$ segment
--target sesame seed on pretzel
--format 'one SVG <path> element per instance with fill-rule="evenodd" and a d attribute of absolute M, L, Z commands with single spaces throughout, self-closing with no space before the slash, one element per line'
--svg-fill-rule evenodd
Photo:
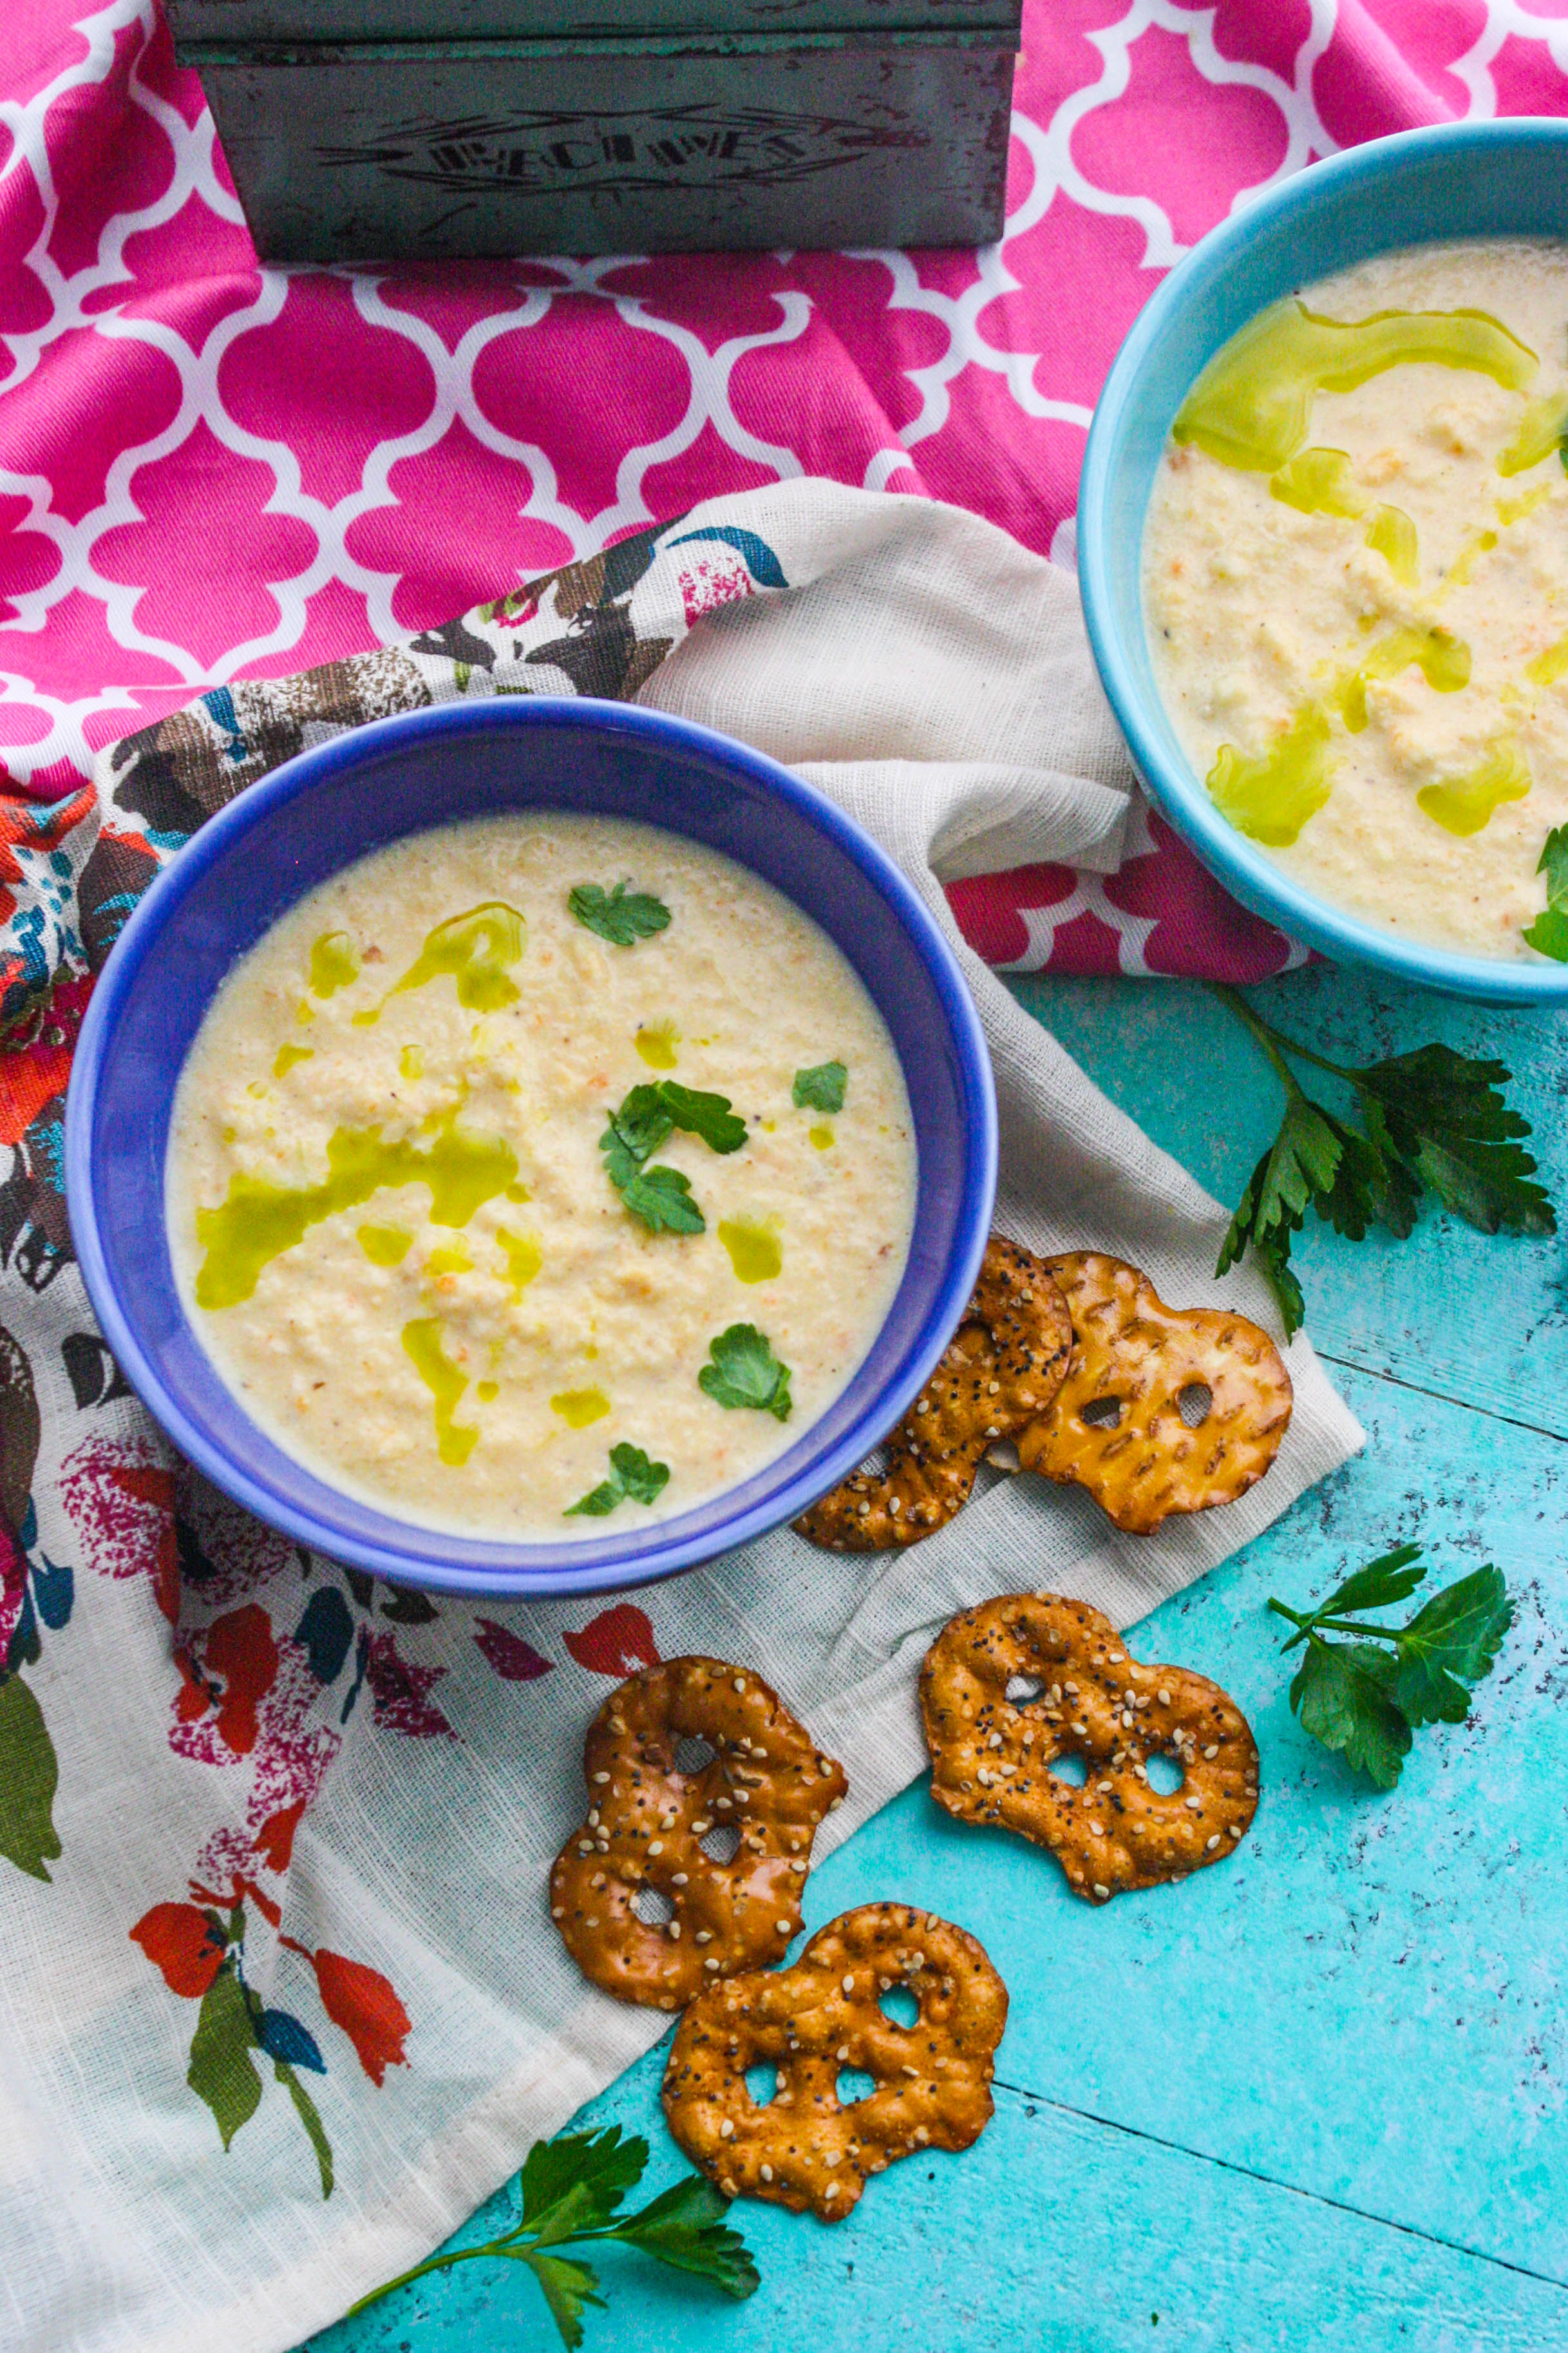
<path fill-rule="evenodd" d="M 1273 1343 L 1260 1327 L 1228 1310 L 1168 1308 L 1142 1271 L 1118 1259 L 1093 1252 L 1059 1256 L 1045 1261 L 1067 1301 L 1074 1338 L 1071 1365 L 1047 1413 L 1033 1418 L 1016 1438 L 1020 1466 L 1047 1478 L 1085 1487 L 1117 1526 L 1130 1533 L 1151 1534 L 1171 1514 L 1193 1513 L 1234 1501 L 1266 1473 L 1276 1458 L 1289 1423 L 1294 1398 L 1289 1376 Z M 1198 1409 L 1191 1421 L 1183 1414 L 1184 1398 Z"/>
<path fill-rule="evenodd" d="M 584 1746 L 584 1776 L 591 1799 L 586 1820 L 570 1838 L 552 1868 L 550 1909 L 568 1950 L 591 1981 L 622 2000 L 674 2011 L 717 1978 L 780 1957 L 801 1926 L 801 1900 L 816 1826 L 841 1801 L 848 1785 L 841 1766 L 820 1752 L 769 1685 L 752 1671 L 707 1657 L 688 1656 L 643 1669 L 608 1695 L 590 1725 Z M 706 1762 L 681 1769 L 677 1747 L 699 1740 L 713 1751 Z M 646 1890 L 663 1899 L 668 1917 L 646 1919 L 637 1906 Z M 721 1860 L 703 1844 L 726 1830 L 734 1832 L 733 1852 Z"/>
<path fill-rule="evenodd" d="M 1134 1661 L 1109 1619 L 1088 1604 L 1049 1594 L 1001 1596 L 955 1616 L 937 1637 L 921 1669 L 921 1701 L 935 1801 L 961 1820 L 1007 1827 L 1055 1853 L 1074 1893 L 1098 1904 L 1123 1892 L 1177 1879 L 1232 1853 L 1253 1820 L 1258 1802 L 1258 1753 L 1247 1721 L 1222 1688 L 1190 1670 Z M 1161 1754 L 1175 1761 L 1183 1773 L 1179 1788 L 1163 1793 L 1148 1780 L 1148 1759 Z M 1081 1757 L 1088 1772 L 1081 1788 L 1051 1771 L 1060 1757 Z M 1034 1687 L 1027 1701 L 1016 1689 L 1022 1682 Z"/>
<path fill-rule="evenodd" d="M 675 2035 L 663 2082 L 663 2109 L 676 2141 L 728 2197 L 749 2195 L 837 2221 L 852 2211 L 868 2177 L 928 2148 L 963 2149 L 977 2139 L 994 2112 L 989 2085 L 1008 2010 L 1005 1987 L 976 1939 L 933 1915 L 886 1902 L 853 1909 L 817 1932 L 786 1970 L 752 1972 L 713 1986 L 689 2007 Z M 918 2020 L 906 2027 L 883 2012 L 880 1997 L 895 1987 L 907 1988 L 918 2004 Z M 776 2069 L 774 2097 L 760 2106 L 748 2087 L 745 2072 L 760 2061 Z M 872 2075 L 876 2088 L 853 2103 L 841 2103 L 836 2087 L 846 2068 Z"/>
<path fill-rule="evenodd" d="M 986 1248 L 978 1282 L 963 1320 L 914 1406 L 885 1441 L 886 1467 L 881 1472 L 858 1472 L 811 1507 L 794 1525 L 816 1544 L 840 1551 L 878 1551 L 918 1541 L 952 1519 L 973 1492 L 979 1461 L 992 1444 L 1030 1424 L 1049 1404 L 1066 1376 L 1073 1335 L 1067 1306 L 1040 1259 L 1016 1243 L 994 1235 Z"/>

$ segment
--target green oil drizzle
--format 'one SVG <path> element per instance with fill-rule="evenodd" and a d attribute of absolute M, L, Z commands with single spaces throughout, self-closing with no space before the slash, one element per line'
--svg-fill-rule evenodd
<path fill-rule="evenodd" d="M 1451 833 L 1465 838 L 1482 830 L 1499 805 L 1524 797 L 1530 792 L 1531 780 L 1528 767 L 1516 744 L 1505 735 L 1489 745 L 1479 764 L 1465 774 L 1420 789 L 1415 797 L 1423 812 Z"/>
<path fill-rule="evenodd" d="M 422 1050 L 416 1043 L 408 1043 L 401 1049 L 398 1059 L 398 1069 L 401 1076 L 406 1081 L 416 1082 L 424 1074 L 424 1062 Z"/>
<path fill-rule="evenodd" d="M 528 1187 L 520 1181 L 515 1181 L 505 1187 L 505 1198 L 510 1202 L 520 1205 L 525 1204 L 532 1198 Z"/>
<path fill-rule="evenodd" d="M 196 1240 L 205 1254 L 194 1286 L 199 1306 L 219 1310 L 251 1297 L 261 1271 L 270 1261 L 299 1243 L 310 1227 L 340 1210 L 359 1206 L 382 1190 L 420 1182 L 430 1187 L 432 1223 L 460 1229 L 482 1204 L 500 1193 L 517 1174 L 517 1158 L 508 1144 L 458 1128 L 456 1107 L 426 1124 L 433 1140 L 424 1150 L 411 1138 L 386 1143 L 378 1125 L 362 1130 L 339 1127 L 327 1142 L 328 1175 L 320 1184 L 290 1187 L 235 1172 L 220 1206 L 196 1210 Z"/>
<path fill-rule="evenodd" d="M 639 1028 L 634 1039 L 637 1051 L 648 1067 L 662 1071 L 673 1070 L 677 1065 L 676 1046 L 679 1041 L 679 1034 L 668 1022 Z"/>
<path fill-rule="evenodd" d="M 462 1246 L 458 1244 L 437 1249 L 427 1255 L 425 1264 L 425 1271 L 429 1277 L 437 1278 L 472 1271 L 473 1262 Z"/>
<path fill-rule="evenodd" d="M 768 1227 L 742 1219 L 720 1221 L 717 1235 L 728 1252 L 735 1277 L 745 1285 L 757 1284 L 775 1279 L 782 1271 L 783 1252 L 777 1235 Z"/>
<path fill-rule="evenodd" d="M 1288 465 L 1308 438 L 1313 400 L 1320 391 L 1347 392 L 1393 366 L 1423 362 L 1482 373 L 1508 389 L 1523 389 L 1537 373 L 1538 358 L 1495 319 L 1477 311 L 1378 313 L 1358 322 L 1339 322 L 1310 313 L 1298 299 L 1272 304 L 1239 332 L 1205 368 L 1184 404 L 1172 430 L 1176 442 L 1195 444 L 1222 464 L 1274 475 Z"/>
<path fill-rule="evenodd" d="M 272 1067 L 273 1078 L 280 1079 L 296 1064 L 313 1058 L 315 1050 L 286 1043 L 279 1048 Z"/>
<path fill-rule="evenodd" d="M 823 1123 L 812 1126 L 808 1132 L 809 1141 L 819 1152 L 833 1148 L 835 1141 L 834 1131 L 829 1124 Z"/>
<path fill-rule="evenodd" d="M 1481 555 L 1490 553 L 1500 543 L 1497 531 L 1485 529 L 1468 535 L 1458 556 L 1446 575 L 1444 585 L 1446 588 L 1463 586 L 1469 580 L 1477 562 Z"/>
<path fill-rule="evenodd" d="M 1377 505 L 1369 518 L 1363 543 L 1375 553 L 1384 557 L 1400 586 L 1414 586 L 1418 577 L 1416 529 L 1412 518 L 1401 509 L 1388 505 Z"/>
<path fill-rule="evenodd" d="M 1549 480 L 1514 499 L 1499 499 L 1495 504 L 1500 522 L 1508 527 L 1522 519 L 1552 495 L 1554 483 Z"/>
<path fill-rule="evenodd" d="M 413 1320 L 404 1327 L 401 1343 L 434 1398 L 434 1422 L 440 1460 L 450 1467 L 459 1467 L 467 1461 L 479 1435 L 478 1428 L 457 1426 L 453 1416 L 468 1384 L 466 1376 L 442 1353 L 438 1318 L 431 1317 Z"/>
<path fill-rule="evenodd" d="M 1329 798 L 1334 763 L 1329 750 L 1330 724 L 1325 711 L 1310 702 L 1297 710 L 1288 729 L 1258 758 L 1249 757 L 1229 744 L 1222 745 L 1205 784 L 1218 809 L 1241 831 L 1269 847 L 1288 846 L 1296 840 L 1303 825 Z"/>
<path fill-rule="evenodd" d="M 493 1379 L 481 1379 L 477 1386 L 477 1398 L 482 1403 L 489 1403 L 493 1401 L 499 1394 L 499 1386 Z"/>
<path fill-rule="evenodd" d="M 1568 409 L 1561 395 L 1529 401 L 1514 439 L 1496 460 L 1500 475 L 1509 479 L 1531 469 L 1557 450 L 1568 427 Z"/>
<path fill-rule="evenodd" d="M 537 1275 L 542 1264 L 542 1254 L 539 1242 L 531 1236 L 518 1234 L 503 1227 L 497 1229 L 497 1239 L 506 1261 L 507 1279 L 512 1287 L 515 1298 L 521 1300 L 524 1289 Z"/>
<path fill-rule="evenodd" d="M 413 1245 L 414 1236 L 403 1229 L 367 1223 L 356 1229 L 356 1237 L 364 1254 L 374 1264 L 388 1267 L 400 1263 Z"/>
<path fill-rule="evenodd" d="M 1337 699 L 1348 733 L 1358 733 L 1369 723 L 1365 688 L 1372 681 L 1389 681 L 1410 665 L 1417 666 L 1432 691 L 1444 693 L 1458 691 L 1468 684 L 1471 671 L 1470 648 L 1441 627 L 1423 629 L 1404 626 L 1370 646 L 1357 667 L 1337 688 Z"/>
<path fill-rule="evenodd" d="M 395 985 L 389 996 L 415 990 L 445 975 L 452 976 L 460 1006 L 483 1012 L 495 1011 L 515 1001 L 521 993 L 508 973 L 521 958 L 526 943 L 526 923 L 521 913 L 503 902 L 489 902 L 445 921 L 428 933 L 417 959 Z"/>
<path fill-rule="evenodd" d="M 559 1393 L 550 1398 L 551 1409 L 563 1419 L 573 1430 L 581 1430 L 611 1412 L 610 1401 L 596 1388 Z"/>
<path fill-rule="evenodd" d="M 1531 683 L 1542 687 L 1552 685 L 1568 674 L 1568 634 L 1554 641 L 1527 665 L 1524 675 Z"/>
<path fill-rule="evenodd" d="M 303 1025 L 313 1024 L 317 1017 L 308 999 L 302 997 L 299 1002 L 296 1008 L 296 1020 Z"/>
<path fill-rule="evenodd" d="M 1368 501 L 1353 481 L 1351 460 L 1347 453 L 1331 448 L 1310 448 L 1300 450 L 1269 483 L 1271 497 L 1304 513 L 1321 512 L 1353 519 L 1364 512 Z"/>
<path fill-rule="evenodd" d="M 319 997 L 330 997 L 337 989 L 353 982 L 360 972 L 360 956 L 347 932 L 334 931 L 322 934 L 313 942 L 310 954 L 310 987 Z"/>

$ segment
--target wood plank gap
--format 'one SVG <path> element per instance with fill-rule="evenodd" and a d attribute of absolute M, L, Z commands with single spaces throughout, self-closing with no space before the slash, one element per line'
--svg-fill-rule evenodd
<path fill-rule="evenodd" d="M 1082 2109 L 995 2077 L 993 2086 L 1050 2110 L 1203 2162 L 1310 2201 L 1444 2248 L 1568 2294 L 1568 2282 L 1470 2245 L 1367 2210 L 1264 2172 L 1233 2159 L 1168 2138 L 1138 2126 Z"/>
<path fill-rule="evenodd" d="M 1318 1348 L 1320 1361 L 1369 1377 L 1378 1379 L 1415 1394 L 1449 1404 L 1560 1443 L 1568 1444 L 1568 1439 L 1562 1430 L 1501 1412 L 1498 1409 L 1410 1380 L 1393 1372 L 1353 1358 L 1334 1356 Z"/>

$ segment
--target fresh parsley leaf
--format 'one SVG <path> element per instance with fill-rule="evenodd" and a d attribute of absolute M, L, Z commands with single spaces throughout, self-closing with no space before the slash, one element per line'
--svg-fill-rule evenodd
<path fill-rule="evenodd" d="M 671 2266 L 710 2278 L 727 2294 L 739 2300 L 750 2295 L 760 2283 L 756 2267 L 740 2234 L 725 2225 L 729 2204 L 709 2181 L 695 2174 L 671 2186 L 638 2215 L 618 2228 L 616 2237 Z"/>
<path fill-rule="evenodd" d="M 1531 1127 L 1500 1092 L 1511 1074 L 1496 1060 L 1467 1058 L 1438 1043 L 1368 1066 L 1342 1067 L 1279 1034 L 1232 988 L 1216 992 L 1254 1036 L 1279 1076 L 1288 1098 L 1278 1136 L 1252 1172 L 1222 1244 L 1215 1272 L 1221 1275 L 1252 1251 L 1276 1294 L 1288 1338 L 1304 1321 L 1303 1295 L 1289 1264 L 1291 1240 L 1310 1208 L 1348 1239 L 1359 1241 L 1376 1225 L 1403 1239 L 1412 1231 L 1423 1192 L 1429 1191 L 1483 1231 L 1555 1232 L 1553 1205 L 1534 1177 L 1536 1163 L 1520 1144 Z M 1359 1131 L 1306 1094 L 1284 1057 L 1292 1054 L 1327 1071 L 1352 1091 L 1363 1124 Z M 1568 828 L 1564 828 L 1563 868 L 1568 884 Z"/>
<path fill-rule="evenodd" d="M 655 1232 L 665 1230 L 686 1236 L 705 1231 L 705 1218 L 691 1196 L 690 1181 L 684 1174 L 661 1164 L 636 1174 L 621 1189 L 626 1208 Z"/>
<path fill-rule="evenodd" d="M 1525 943 L 1553 960 L 1568 963 L 1568 826 L 1553 829 L 1547 837 L 1536 871 L 1547 875 L 1547 907 L 1522 934 Z"/>
<path fill-rule="evenodd" d="M 626 1209 L 656 1232 L 663 1230 L 689 1235 L 705 1231 L 705 1219 L 691 1195 L 690 1180 L 683 1174 L 663 1165 L 647 1168 L 646 1162 L 677 1128 L 697 1134 L 717 1153 L 725 1155 L 742 1147 L 748 1136 L 744 1121 L 733 1113 L 727 1096 L 689 1089 L 668 1081 L 634 1087 L 613 1113 L 599 1141 L 608 1178 L 622 1195 Z"/>
<path fill-rule="evenodd" d="M 609 892 L 595 883 L 576 886 L 568 893 L 568 907 L 576 921 L 616 946 L 629 947 L 667 929 L 671 920 L 669 909 L 652 893 L 628 893 L 628 884 L 623 881 Z"/>
<path fill-rule="evenodd" d="M 537 2279 L 563 2341 L 569 2353 L 575 2353 L 583 2342 L 582 2313 L 588 2305 L 606 2310 L 604 2299 L 596 2292 L 598 2282 L 594 2270 L 574 2259 L 529 2249 L 521 2251 L 521 2258 Z"/>
<path fill-rule="evenodd" d="M 605 1516 L 626 1498 L 647 1505 L 655 1502 L 671 1475 L 668 1464 L 654 1461 L 641 1450 L 628 1443 L 621 1443 L 609 1450 L 610 1476 L 567 1510 L 563 1515 Z"/>
<path fill-rule="evenodd" d="M 638 2136 L 624 2140 L 617 2125 L 594 2134 L 564 2135 L 552 2143 L 535 2143 L 519 2176 L 519 2220 L 491 2242 L 433 2256 L 358 2301 L 350 2311 L 357 2313 L 400 2285 L 462 2262 L 488 2258 L 524 2263 L 536 2278 L 568 2353 L 582 2346 L 584 2308 L 606 2309 L 595 2272 L 586 2264 L 555 2251 L 572 2241 L 612 2240 L 629 2245 L 671 2267 L 702 2277 L 738 2301 L 751 2295 L 759 2284 L 757 2270 L 741 2236 L 724 2222 L 727 2203 L 705 2179 L 693 2175 L 671 2186 L 632 2217 L 618 2214 L 625 2193 L 640 2180 L 649 2150 Z"/>
<path fill-rule="evenodd" d="M 1469 1060 L 1445 1045 L 1436 1044 L 1343 1074 L 1355 1089 L 1365 1116 L 1368 1103 L 1374 1103 L 1393 1148 L 1420 1181 L 1481 1231 L 1554 1232 L 1555 1219 L 1549 1198 L 1540 1185 L 1530 1182 L 1537 1165 L 1515 1139 L 1531 1134 L 1529 1124 L 1507 1103 L 1500 1092 L 1511 1074 L 1496 1060 Z"/>
<path fill-rule="evenodd" d="M 1415 1730 L 1433 1722 L 1464 1722 L 1469 1712 L 1470 1686 L 1490 1672 L 1513 1610 L 1500 1571 L 1489 1565 L 1433 1596 L 1403 1628 L 1366 1623 L 1361 1613 L 1405 1599 L 1425 1578 L 1418 1545 L 1406 1544 L 1366 1565 L 1342 1583 L 1316 1609 L 1302 1613 L 1272 1598 L 1268 1607 L 1296 1628 L 1283 1650 L 1307 1645 L 1290 1688 L 1290 1703 L 1306 1731 L 1386 1789 L 1396 1783 Z M 1355 1639 L 1342 1643 L 1323 1639 L 1329 1634 L 1346 1634 Z"/>
<path fill-rule="evenodd" d="M 770 1412 L 782 1424 L 791 1416 L 790 1369 L 774 1356 L 766 1336 L 752 1324 L 734 1324 L 710 1343 L 710 1361 L 698 1373 L 699 1387 L 714 1401 L 726 1409 L 750 1409 Z"/>
<path fill-rule="evenodd" d="M 847 1071 L 843 1062 L 836 1060 L 795 1071 L 791 1097 L 795 1107 L 835 1114 L 842 1111 L 846 1096 Z"/>
<path fill-rule="evenodd" d="M 717 1154 L 729 1155 L 741 1148 L 747 1139 L 745 1121 L 732 1113 L 729 1099 L 721 1094 L 691 1090 L 670 1081 L 662 1081 L 656 1090 L 664 1110 L 676 1127 L 699 1136 Z"/>
<path fill-rule="evenodd" d="M 1362 1769 L 1382 1788 L 1394 1787 L 1412 1742 L 1411 1725 L 1387 1689 L 1393 1662 L 1390 1654 L 1372 1645 L 1331 1645 L 1314 1641 L 1304 1656 L 1290 1686 L 1290 1704 L 1308 1733 L 1330 1749 L 1342 1752 L 1352 1767 Z"/>

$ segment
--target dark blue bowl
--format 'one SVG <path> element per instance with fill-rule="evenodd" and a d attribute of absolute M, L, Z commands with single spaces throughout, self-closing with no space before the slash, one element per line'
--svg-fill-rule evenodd
<path fill-rule="evenodd" d="M 176 1446 L 228 1494 L 304 1545 L 400 1582 L 484 1596 L 584 1593 L 652 1581 L 731 1549 L 791 1517 L 851 1471 L 908 1408 L 941 1355 L 972 1291 L 989 1229 L 997 1170 L 996 1117 L 989 1055 L 956 959 L 916 892 L 864 833 L 818 793 L 770 760 L 710 731 L 624 703 L 524 697 L 447 705 L 365 726 L 286 763 L 210 820 L 153 885 L 127 924 L 95 989 L 75 1058 L 66 1113 L 66 1182 L 72 1233 L 89 1297 L 118 1365 Z M 846 1390 L 784 1454 L 744 1483 L 668 1521 L 550 1546 L 467 1539 L 417 1526 L 343 1494 L 295 1461 L 247 1417 L 205 1353 L 179 1303 L 167 1240 L 163 1176 L 172 1104 L 181 1065 L 224 975 L 300 897 L 363 854 L 437 823 L 520 808 L 557 808 L 648 821 L 719 850 L 773 884 L 816 920 L 849 959 L 889 1027 L 909 1091 L 920 1157 L 910 1259 L 870 1355 Z"/>

